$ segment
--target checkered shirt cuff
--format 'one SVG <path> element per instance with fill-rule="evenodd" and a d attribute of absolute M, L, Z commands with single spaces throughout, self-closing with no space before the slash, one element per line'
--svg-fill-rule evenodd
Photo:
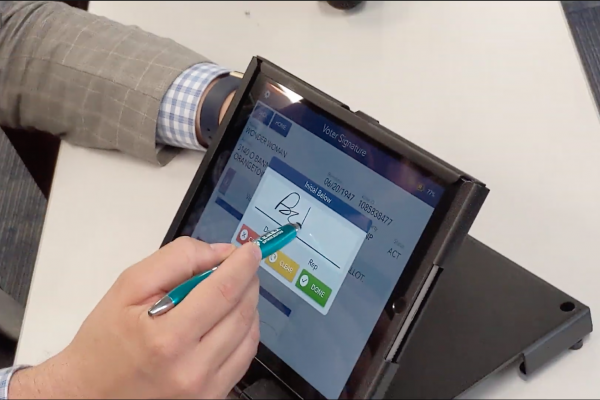
<path fill-rule="evenodd" d="M 199 63 L 189 68 L 178 76 L 167 91 L 161 102 L 157 121 L 156 140 L 158 144 L 164 144 L 182 148 L 198 150 L 204 149 L 197 140 L 195 122 L 199 101 L 204 91 L 215 78 L 229 73 L 231 71 L 211 63 Z"/>
<path fill-rule="evenodd" d="M 22 369 L 27 368 L 27 366 L 15 366 L 8 368 L 0 370 L 0 400 L 4 400 L 8 399 L 8 392 L 10 380 L 15 372 Z"/>

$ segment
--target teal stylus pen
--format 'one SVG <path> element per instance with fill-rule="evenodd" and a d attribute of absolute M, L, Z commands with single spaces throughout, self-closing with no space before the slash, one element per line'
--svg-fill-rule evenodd
<path fill-rule="evenodd" d="M 212 274 L 219 266 L 195 276 L 181 284 L 172 290 L 149 309 L 148 314 L 152 317 L 164 314 L 183 301 L 186 296 L 200 283 Z M 275 253 L 284 247 L 297 237 L 298 232 L 301 228 L 301 223 L 291 223 L 270 231 L 253 241 L 260 247 L 263 259 Z"/>

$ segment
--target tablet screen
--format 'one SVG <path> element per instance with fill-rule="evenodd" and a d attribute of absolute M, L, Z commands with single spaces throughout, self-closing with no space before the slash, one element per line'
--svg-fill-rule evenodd
<path fill-rule="evenodd" d="M 326 115 L 288 89 L 266 79 L 255 84 L 242 112 L 232 124 L 240 130 L 239 139 L 219 160 L 218 175 L 201 208 L 188 218 L 186 234 L 207 242 L 230 242 L 240 245 L 287 222 L 301 222 L 303 227 L 296 240 L 261 263 L 259 312 L 261 321 L 261 342 L 273 353 L 325 397 L 336 398 L 342 393 L 376 323 L 445 189 L 431 174 L 380 148 L 363 136 Z"/>

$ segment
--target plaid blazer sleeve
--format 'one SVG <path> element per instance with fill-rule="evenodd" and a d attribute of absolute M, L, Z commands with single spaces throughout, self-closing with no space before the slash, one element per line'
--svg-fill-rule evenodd
<path fill-rule="evenodd" d="M 72 8 L 62 3 L 45 1 L 16 1 L 0 4 L 0 125 L 18 128 L 31 128 L 55 134 L 76 145 L 104 149 L 117 150 L 157 164 L 166 164 L 175 154 L 170 146 L 157 150 L 156 143 L 157 118 L 161 100 L 175 79 L 190 66 L 209 60 L 169 39 L 159 37 L 132 26 L 125 26 L 114 21 Z"/>

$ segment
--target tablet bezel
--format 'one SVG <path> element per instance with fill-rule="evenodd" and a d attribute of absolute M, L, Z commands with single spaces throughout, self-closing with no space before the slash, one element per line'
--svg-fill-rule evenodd
<path fill-rule="evenodd" d="M 445 191 L 400 278 L 382 313 L 389 318 L 389 325 L 362 379 L 354 385 L 353 397 L 369 397 L 376 390 L 389 362 L 389 352 L 407 319 L 415 301 L 431 277 L 432 270 L 441 270 L 449 257 L 464 238 L 487 193 L 484 185 L 403 138 L 381 126 L 373 119 L 360 112 L 353 113 L 349 107 L 325 94 L 266 60 L 256 56 L 251 62 L 215 137 L 202 162 L 171 225 L 162 245 L 169 243 L 181 234 L 183 226 L 188 219 L 202 188 L 216 178 L 212 173 L 216 169 L 219 156 L 240 138 L 242 130 L 236 133 L 230 124 L 243 112 L 242 107 L 257 80 L 271 80 L 295 92 L 309 103 L 342 123 L 351 127 L 364 138 L 431 173 L 443 182 Z M 325 398 L 261 342 L 256 361 L 269 370 L 291 390 L 301 398 Z M 274 371 L 273 359 L 277 360 L 278 371 Z M 400 300 L 405 305 L 401 310 L 398 305 Z M 365 347 L 374 339 L 372 333 Z"/>

